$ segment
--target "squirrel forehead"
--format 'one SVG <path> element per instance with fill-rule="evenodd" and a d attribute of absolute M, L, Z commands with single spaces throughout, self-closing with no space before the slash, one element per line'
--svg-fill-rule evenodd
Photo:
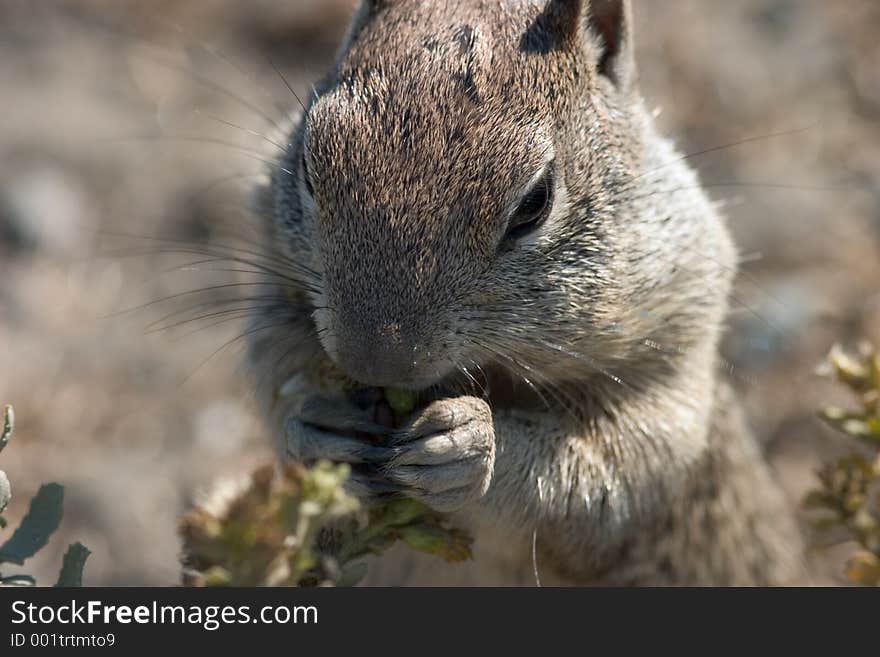
<path fill-rule="evenodd" d="M 493 244 L 499 216 L 523 186 L 545 162 L 553 147 L 544 124 L 534 117 L 517 117 L 457 95 L 456 80 L 439 76 L 423 81 L 416 94 L 405 76 L 394 76 L 393 81 L 376 72 L 363 84 L 355 83 L 324 98 L 312 110 L 306 140 L 310 168 L 314 173 L 314 190 L 323 219 L 339 226 L 369 223 L 378 231 L 383 225 L 401 238 L 413 231 L 424 239 L 460 242 L 463 233 L 472 250 L 481 251 Z"/>
<path fill-rule="evenodd" d="M 348 175 L 349 181 L 369 181 L 374 177 L 385 182 L 411 185 L 419 181 L 439 183 L 446 174 L 455 174 L 458 182 L 466 187 L 469 177 L 466 172 L 482 172 L 481 185 L 485 186 L 491 176 L 503 187 L 528 179 L 543 162 L 551 141 L 552 119 L 531 112 L 519 111 L 513 105 L 470 98 L 455 75 L 438 73 L 428 78 L 410 70 L 397 72 L 373 69 L 365 78 L 348 80 L 316 102 L 309 113 L 305 135 L 306 149 L 319 178 L 331 177 L 336 173 Z"/>
<path fill-rule="evenodd" d="M 558 74 L 560 66 L 567 65 L 565 53 L 535 53 L 523 51 L 520 40 L 530 21 L 527 14 L 499 23 L 499 3 L 401 3 L 357 26 L 336 71 L 308 112 L 305 134 L 306 147 L 320 186 L 345 186 L 327 190 L 330 203 L 359 188 L 361 206 L 377 199 L 381 190 L 394 199 L 381 199 L 384 207 L 392 200 L 404 202 L 408 193 L 425 200 L 424 187 L 430 187 L 435 207 L 460 201 L 483 206 L 509 202 L 508 194 L 533 176 L 551 149 L 550 135 L 565 95 L 560 87 L 572 77 Z"/>
<path fill-rule="evenodd" d="M 525 117 L 550 116 L 559 111 L 568 91 L 577 85 L 583 68 L 583 49 L 568 40 L 556 42 L 554 30 L 546 28 L 540 2 L 502 0 L 491 2 L 468 1 L 426 2 L 397 1 L 366 3 L 351 30 L 348 42 L 326 89 L 339 100 L 368 97 L 373 104 L 393 94 L 405 95 L 416 104 L 441 103 L 445 111 L 480 112 L 484 114 L 504 109 L 512 120 L 519 114 Z"/>
<path fill-rule="evenodd" d="M 532 112 L 552 108 L 552 104 L 542 103 L 542 96 L 558 97 L 572 82 L 574 70 L 580 68 L 585 42 L 575 43 L 562 34 L 562 25 L 547 26 L 547 2 L 523 0 L 450 0 L 446 2 L 416 2 L 409 0 L 395 0 L 391 2 L 367 2 L 352 27 L 348 43 L 337 65 L 336 78 L 340 83 L 367 78 L 373 73 L 385 73 L 388 79 L 406 77 L 417 94 L 419 82 L 428 83 L 434 78 L 453 79 L 458 85 L 449 91 L 477 103 L 505 102 Z"/>

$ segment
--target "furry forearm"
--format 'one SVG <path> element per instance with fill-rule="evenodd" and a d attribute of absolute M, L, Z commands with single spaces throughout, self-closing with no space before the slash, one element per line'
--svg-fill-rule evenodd
<path fill-rule="evenodd" d="M 680 435 L 695 435 L 688 423 L 704 421 L 696 417 L 657 414 L 656 398 L 652 397 L 631 401 L 631 414 L 577 424 L 554 414 L 496 410 L 494 417 L 496 453 L 492 484 L 477 506 L 466 513 L 466 520 L 479 528 L 491 528 L 513 543 L 530 546 L 534 534 L 538 551 L 561 572 L 573 577 L 589 577 L 602 569 L 638 531 L 643 533 L 681 487 L 690 463 L 701 451 L 699 444 L 680 449 Z M 641 415 L 640 403 L 653 404 L 655 416 Z"/>

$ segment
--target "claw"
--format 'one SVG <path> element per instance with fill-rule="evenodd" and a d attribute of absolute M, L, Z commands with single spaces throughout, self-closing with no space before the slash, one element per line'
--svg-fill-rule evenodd
<path fill-rule="evenodd" d="M 328 432 L 296 418 L 289 421 L 287 433 L 287 455 L 294 460 L 305 462 L 321 458 L 343 463 L 385 463 L 393 454 L 388 448 L 370 443 L 350 436 L 343 436 Z"/>
<path fill-rule="evenodd" d="M 382 392 L 379 388 L 359 388 L 349 393 L 349 398 L 353 404 L 362 410 L 366 411 L 370 409 L 376 404 L 381 401 L 383 397 Z"/>
<path fill-rule="evenodd" d="M 374 422 L 367 412 L 353 405 L 348 404 L 343 401 L 318 396 L 314 396 L 307 399 L 302 405 L 300 412 L 300 418 L 305 422 L 322 428 L 349 431 L 355 431 L 369 434 L 384 435 L 388 434 L 392 429 Z"/>
<path fill-rule="evenodd" d="M 415 498 L 433 509 L 442 513 L 451 513 L 459 510 L 466 505 L 469 499 L 473 497 L 471 489 L 466 488 L 461 488 L 433 494 L 418 494 L 414 495 Z"/>
<path fill-rule="evenodd" d="M 356 472 L 351 474 L 346 482 L 346 484 L 354 495 L 360 498 L 367 498 L 377 496 L 386 496 L 401 493 L 405 491 L 405 487 L 381 478 L 357 473 Z"/>
<path fill-rule="evenodd" d="M 390 449 L 389 458 L 392 467 L 413 465 L 420 466 L 441 465 L 455 461 L 465 461 L 490 451 L 489 446 L 468 439 L 467 435 L 451 433 L 430 436 L 409 442 L 403 445 L 393 445 Z"/>
<path fill-rule="evenodd" d="M 388 470 L 387 475 L 392 482 L 396 482 L 411 488 L 416 488 L 437 493 L 452 490 L 473 488 L 481 483 L 484 473 L 484 469 L 479 459 L 473 459 L 469 461 L 454 462 L 437 466 L 403 466 Z"/>

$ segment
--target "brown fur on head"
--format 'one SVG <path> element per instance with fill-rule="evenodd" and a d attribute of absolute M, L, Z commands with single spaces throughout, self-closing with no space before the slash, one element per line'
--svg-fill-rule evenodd
<path fill-rule="evenodd" d="M 425 387 L 467 365 L 491 362 L 534 381 L 583 380 L 598 373 L 609 379 L 651 378 L 689 348 L 714 342 L 732 267 L 732 253 L 724 231 L 697 188 L 694 177 L 652 132 L 636 89 L 629 2 L 615 0 L 372 1 L 362 4 L 334 70 L 321 84 L 294 133 L 289 151 L 270 191 L 275 224 L 274 240 L 285 257 L 298 264 L 323 349 L 353 378 L 368 384 Z"/>

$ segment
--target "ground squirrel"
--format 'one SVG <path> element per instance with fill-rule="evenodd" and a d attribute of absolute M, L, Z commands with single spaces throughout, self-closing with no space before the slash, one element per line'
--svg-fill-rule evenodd
<path fill-rule="evenodd" d="M 470 568 L 428 572 L 400 563 L 379 581 L 388 582 L 525 583 L 537 573 L 549 582 L 617 584 L 776 584 L 800 581 L 802 552 L 798 528 L 719 371 L 718 341 L 737 258 L 725 225 L 680 154 L 656 133 L 637 87 L 630 2 L 613 0 L 457 1 L 374 0 L 361 3 L 335 65 L 294 120 L 286 154 L 257 198 L 268 246 L 287 275 L 273 296 L 286 298 L 254 321 L 249 354 L 280 454 L 303 461 L 324 457 L 354 465 L 353 490 L 363 497 L 403 492 L 451 515 L 476 536 L 477 559 Z M 432 400 L 380 447 L 359 436 L 375 429 L 368 409 L 301 381 L 297 393 L 279 397 L 279 388 L 327 359 L 357 382 L 429 391 Z"/>

